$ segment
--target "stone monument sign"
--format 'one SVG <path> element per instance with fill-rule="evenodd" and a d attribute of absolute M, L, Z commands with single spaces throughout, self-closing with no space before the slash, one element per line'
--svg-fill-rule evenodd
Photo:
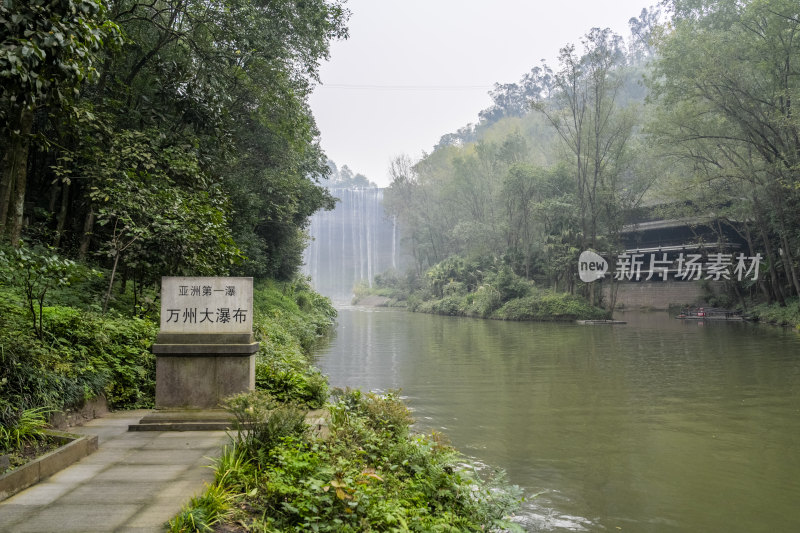
<path fill-rule="evenodd" d="M 253 280 L 246 277 L 162 277 L 160 330 L 152 351 L 156 356 L 156 408 L 215 408 L 227 396 L 255 388 L 255 355 L 259 344 L 254 341 L 252 331 L 253 309 Z"/>

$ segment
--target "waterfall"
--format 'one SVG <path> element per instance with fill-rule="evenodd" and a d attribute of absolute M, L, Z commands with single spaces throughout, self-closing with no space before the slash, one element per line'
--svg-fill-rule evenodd
<path fill-rule="evenodd" d="M 374 276 L 390 269 L 397 269 L 399 264 L 397 238 L 398 229 L 396 219 L 387 217 L 383 208 L 383 190 L 379 188 L 339 189 L 330 189 L 331 194 L 340 199 L 333 211 L 318 211 L 311 219 L 309 231 L 312 240 L 304 253 L 303 273 L 310 276 L 313 288 L 338 304 L 348 303 L 352 300 L 354 286 L 362 280 L 372 287 Z"/>

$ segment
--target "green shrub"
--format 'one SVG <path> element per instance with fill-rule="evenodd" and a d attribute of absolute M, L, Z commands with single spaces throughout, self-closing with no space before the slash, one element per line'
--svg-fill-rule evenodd
<path fill-rule="evenodd" d="M 412 294 L 408 296 L 407 302 L 407 306 L 410 311 L 415 312 L 420 311 L 420 306 L 424 303 L 422 299 L 417 295 Z"/>
<path fill-rule="evenodd" d="M 157 325 L 145 319 L 104 316 L 91 312 L 80 312 L 73 308 L 49 308 L 45 318 L 53 333 L 52 346 L 58 350 L 60 368 L 71 369 L 75 376 L 82 376 L 87 397 L 91 397 L 101 393 L 105 395 L 113 409 L 149 407 L 153 405 L 155 381 L 155 358 L 150 350 L 157 331 Z"/>
<path fill-rule="evenodd" d="M 230 514 L 233 499 L 233 495 L 220 484 L 215 483 L 208 488 L 204 494 L 191 499 L 188 505 L 183 509 L 179 515 L 168 523 L 168 532 L 173 533 L 214 532 L 212 526 L 223 520 Z"/>
<path fill-rule="evenodd" d="M 0 333 L 0 422 L 6 424 L 13 420 L 14 412 L 37 407 L 61 409 L 77 406 L 85 400 L 101 394 L 105 395 L 113 408 L 152 407 L 154 393 L 155 361 L 150 349 L 156 333 L 156 325 L 146 320 L 113 316 L 102 316 L 94 312 L 59 306 L 43 308 L 42 317 L 45 333 L 44 340 L 37 337 L 28 327 L 23 310 L 16 306 L 0 302 L 0 309 L 5 319 Z M 7 301 L 4 294 L 0 291 L 0 301 Z"/>
<path fill-rule="evenodd" d="M 786 326 L 794 327 L 800 329 L 800 300 L 796 298 L 786 300 L 786 305 L 782 307 L 777 304 L 762 304 L 754 306 L 749 315 L 761 321 Z"/>
<path fill-rule="evenodd" d="M 13 423 L 0 425 L 0 451 L 20 450 L 24 445 L 45 439 L 44 429 L 47 427 L 47 422 L 46 415 L 53 410 L 42 407 L 23 410 Z"/>
<path fill-rule="evenodd" d="M 20 291 L 25 298 L 26 310 L 34 334 L 43 340 L 44 335 L 43 312 L 48 292 L 52 293 L 56 287 L 63 287 L 78 279 L 86 271 L 73 261 L 62 257 L 53 250 L 42 246 L 37 246 L 30 248 L 21 242 L 18 247 L 0 246 L 0 268 L 3 274 L 3 278 Z"/>
<path fill-rule="evenodd" d="M 460 296 L 465 295 L 467 291 L 464 283 L 457 281 L 450 281 L 443 286 L 443 292 L 444 296 Z"/>
<path fill-rule="evenodd" d="M 455 295 L 451 295 L 438 300 L 427 301 L 420 304 L 416 310 L 420 312 L 451 316 L 464 316 L 466 307 L 464 297 Z"/>
<path fill-rule="evenodd" d="M 255 338 L 260 344 L 256 359 L 256 387 L 265 391 L 278 400 L 311 408 L 321 407 L 327 399 L 328 391 L 327 378 L 309 364 L 311 351 L 332 326 L 336 313 L 329 300 L 310 290 L 306 280 L 301 279 L 292 283 L 260 282 L 254 291 L 254 304 L 255 308 L 254 327 Z M 306 310 L 302 310 L 298 302 L 302 303 Z"/>
<path fill-rule="evenodd" d="M 372 392 L 364 393 L 358 390 L 344 389 L 335 389 L 331 394 L 332 402 L 329 408 L 333 428 L 348 429 L 351 414 L 364 421 L 371 430 L 381 432 L 387 432 L 394 437 L 403 437 L 407 435 L 413 419 L 408 408 L 399 396 L 399 391 L 390 391 L 383 396 Z"/>
<path fill-rule="evenodd" d="M 609 313 L 590 305 L 583 299 L 573 295 L 537 290 L 533 282 L 520 276 L 508 265 L 493 257 L 482 257 L 467 259 L 453 256 L 433 266 L 425 273 L 423 286 L 415 285 L 410 281 L 405 282 L 406 287 L 416 287 L 407 297 L 407 306 L 411 311 L 454 316 L 465 316 L 511 320 L 526 320 L 545 321 L 607 318 Z"/>
<path fill-rule="evenodd" d="M 257 319 L 266 320 L 267 329 L 262 328 L 262 332 L 279 325 L 284 332 L 297 340 L 305 353 L 309 353 L 320 339 L 328 333 L 336 317 L 336 312 L 329 299 L 314 292 L 308 284 L 308 280 L 300 278 L 291 283 L 280 283 L 268 280 L 259 282 L 254 288 L 254 308 Z M 303 304 L 302 310 L 298 302 Z"/>
<path fill-rule="evenodd" d="M 487 318 L 497 309 L 501 306 L 503 302 L 499 291 L 491 285 L 486 284 L 479 287 L 474 294 L 468 309 L 470 315 L 483 318 Z"/>
<path fill-rule="evenodd" d="M 294 405 L 278 402 L 270 395 L 262 391 L 253 391 L 228 398 L 225 402 L 225 408 L 235 416 L 236 421 L 235 428 L 237 432 L 236 441 L 246 454 L 263 462 L 264 457 L 285 438 L 301 437 L 307 432 L 308 427 L 305 423 L 305 412 Z"/>
<path fill-rule="evenodd" d="M 592 306 L 583 299 L 577 296 L 563 293 L 554 293 L 547 291 L 540 291 L 528 297 L 515 299 L 506 303 L 494 313 L 493 317 L 508 320 L 522 320 L 553 321 L 582 319 L 587 320 L 603 319 L 608 318 L 608 311 Z"/>
<path fill-rule="evenodd" d="M 320 372 L 309 364 L 309 356 L 304 350 L 300 340 L 286 325 L 291 322 L 285 315 L 279 314 L 271 318 L 258 314 L 255 319 L 255 335 L 260 344 L 256 359 L 256 386 L 282 401 L 300 404 L 313 408 L 320 407 L 327 400 L 327 380 Z"/>
<path fill-rule="evenodd" d="M 411 416 L 395 391 L 386 395 L 337 390 L 330 405 L 330 437 L 319 441 L 309 434 L 284 430 L 276 431 L 284 437 L 262 441 L 251 439 L 247 431 L 238 433 L 232 447 L 228 448 L 218 462 L 216 480 L 209 492 L 230 494 L 233 503 L 225 520 L 253 531 L 304 531 L 339 532 L 388 531 L 521 531 L 505 518 L 517 507 L 520 500 L 519 489 L 509 486 L 501 473 L 488 480 L 481 479 L 458 452 L 445 443 L 441 435 L 422 436 L 410 434 Z M 264 401 L 261 407 L 252 405 L 252 399 L 241 397 L 234 399 L 243 424 L 248 422 L 257 410 L 276 411 L 274 398 L 260 396 L 255 401 Z M 180 517 L 181 524 L 205 520 L 207 512 L 198 500 L 197 507 L 184 510 Z"/>
<path fill-rule="evenodd" d="M 503 266 L 499 271 L 493 280 L 493 285 L 499 293 L 502 301 L 507 301 L 524 297 L 530 293 L 531 287 L 531 283 L 522 278 L 514 273 L 508 266 Z"/>

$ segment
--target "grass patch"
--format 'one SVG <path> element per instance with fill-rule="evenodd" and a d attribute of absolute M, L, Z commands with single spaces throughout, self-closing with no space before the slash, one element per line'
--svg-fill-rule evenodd
<path fill-rule="evenodd" d="M 9 463 L 7 467 L 0 470 L 0 474 L 17 468 L 36 458 L 49 452 L 58 447 L 59 443 L 55 442 L 48 438 L 45 432 L 47 425 L 46 415 L 51 411 L 42 407 L 23 410 L 11 424 L 0 426 L 0 452 L 8 456 Z"/>

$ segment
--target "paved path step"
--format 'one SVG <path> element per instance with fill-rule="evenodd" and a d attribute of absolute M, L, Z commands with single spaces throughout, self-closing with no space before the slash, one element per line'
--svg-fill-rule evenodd
<path fill-rule="evenodd" d="M 209 410 L 171 409 L 169 410 L 156 410 L 148 413 L 136 423 L 129 426 L 129 431 L 224 431 L 232 429 L 235 421 L 233 416 L 227 411 L 219 409 Z"/>
<path fill-rule="evenodd" d="M 0 503 L 0 532 L 29 533 L 66 533 L 101 532 L 146 533 L 163 532 L 165 523 L 176 515 L 191 498 L 203 492 L 205 485 L 213 480 L 214 472 L 209 467 L 230 439 L 225 431 L 128 431 L 129 426 L 134 425 L 151 411 L 142 410 L 113 413 L 69 430 L 74 433 L 98 435 L 99 450 L 62 471 Z"/>

